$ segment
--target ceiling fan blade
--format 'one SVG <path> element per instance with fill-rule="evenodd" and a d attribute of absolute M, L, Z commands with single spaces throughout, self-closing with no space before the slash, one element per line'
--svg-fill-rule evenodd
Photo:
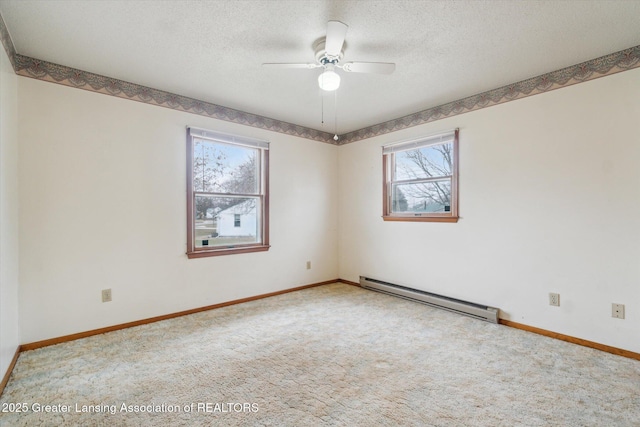
<path fill-rule="evenodd" d="M 272 68 L 282 69 L 291 68 L 296 68 L 311 69 L 321 67 L 321 65 L 316 63 L 263 63 L 262 65 L 263 67 Z"/>
<path fill-rule="evenodd" d="M 348 62 L 341 65 L 343 70 L 348 72 L 369 73 L 386 74 L 390 74 L 394 72 L 395 68 L 395 63 L 368 62 Z"/>
<path fill-rule="evenodd" d="M 342 50 L 348 27 L 347 25 L 339 21 L 329 21 L 327 27 L 327 32 L 325 44 L 325 51 L 328 56 L 337 57 L 339 56 Z"/>

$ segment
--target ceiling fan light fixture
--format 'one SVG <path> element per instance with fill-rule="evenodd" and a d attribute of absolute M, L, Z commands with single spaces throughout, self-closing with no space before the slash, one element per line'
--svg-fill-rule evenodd
<path fill-rule="evenodd" d="M 333 72 L 334 66 L 327 66 L 322 74 L 318 78 L 318 83 L 321 90 L 328 91 L 333 91 L 337 89 L 340 85 L 340 77 L 334 70 Z"/>

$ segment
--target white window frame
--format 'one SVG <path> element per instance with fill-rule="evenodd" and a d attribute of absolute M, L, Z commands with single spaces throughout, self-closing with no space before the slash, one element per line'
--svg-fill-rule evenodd
<path fill-rule="evenodd" d="M 452 131 L 422 138 L 390 144 L 383 146 L 383 220 L 388 221 L 443 222 L 457 222 L 459 218 L 458 213 L 459 198 L 458 185 L 458 167 L 459 128 Z M 452 170 L 451 175 L 445 175 L 426 178 L 419 178 L 401 181 L 396 179 L 395 172 L 395 156 L 398 152 L 414 150 L 430 146 L 438 145 L 452 143 L 453 150 L 452 157 Z M 424 183 L 449 179 L 451 191 L 450 200 L 450 211 L 446 212 L 393 212 L 392 189 L 394 185 L 402 184 Z"/>
<path fill-rule="evenodd" d="M 187 258 L 196 258 L 254 252 L 268 251 L 270 247 L 269 242 L 269 142 L 261 140 L 191 127 L 187 127 L 187 239 Z M 260 236 L 257 243 L 231 245 L 227 246 L 210 246 L 196 247 L 195 230 L 195 211 L 196 195 L 209 194 L 195 190 L 193 181 L 194 139 L 208 140 L 219 143 L 255 148 L 259 150 L 258 175 L 258 194 L 209 193 L 219 197 L 248 197 L 257 199 L 259 221 L 258 228 Z"/>

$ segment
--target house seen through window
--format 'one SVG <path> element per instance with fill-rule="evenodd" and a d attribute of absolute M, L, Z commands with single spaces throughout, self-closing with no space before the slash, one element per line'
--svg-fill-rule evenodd
<path fill-rule="evenodd" d="M 268 250 L 268 142 L 192 128 L 187 131 L 188 207 L 188 244 L 187 253 L 189 258 Z"/>

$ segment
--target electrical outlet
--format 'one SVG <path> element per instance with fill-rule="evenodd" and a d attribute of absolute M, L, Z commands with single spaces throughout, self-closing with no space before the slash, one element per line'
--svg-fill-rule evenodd
<path fill-rule="evenodd" d="M 549 305 L 554 306 L 560 306 L 560 295 L 557 293 L 549 293 Z"/>
<path fill-rule="evenodd" d="M 102 302 L 108 302 L 112 301 L 112 293 L 111 289 L 105 289 L 103 290 L 102 291 Z"/>
<path fill-rule="evenodd" d="M 309 270 L 311 269 L 311 261 L 307 261 L 306 264 L 306 269 Z"/>
<path fill-rule="evenodd" d="M 612 306 L 612 317 L 615 318 L 624 319 L 625 317 L 624 308 L 624 304 L 619 304 L 613 303 Z"/>

